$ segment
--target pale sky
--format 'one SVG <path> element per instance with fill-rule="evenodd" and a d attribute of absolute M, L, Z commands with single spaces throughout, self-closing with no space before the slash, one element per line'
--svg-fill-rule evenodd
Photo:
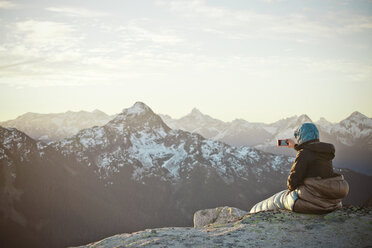
<path fill-rule="evenodd" d="M 185 115 L 194 107 L 216 118 L 226 121 L 241 118 L 250 121 L 271 122 L 294 115 L 306 114 L 315 121 L 322 117 L 334 122 L 342 120 L 355 110 L 372 117 L 372 0 L 181 0 L 177 1 L 155 0 L 92 0 L 86 1 L 64 0 L 34 0 L 0 1 L 0 121 L 12 119 L 27 112 L 50 113 L 99 109 L 109 114 L 115 114 L 139 101 L 143 101 L 157 113 L 167 114 L 175 118 Z"/>

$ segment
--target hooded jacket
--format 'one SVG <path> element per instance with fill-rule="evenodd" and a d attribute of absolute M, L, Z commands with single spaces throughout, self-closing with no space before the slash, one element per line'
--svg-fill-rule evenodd
<path fill-rule="evenodd" d="M 313 177 L 328 178 L 336 176 L 333 171 L 332 160 L 335 156 L 335 149 L 333 145 L 328 143 L 321 142 L 317 139 L 307 141 L 299 145 L 295 145 L 295 149 L 297 150 L 297 154 L 289 175 L 287 183 L 288 191 L 292 191 L 296 189 L 301 185 L 303 185 L 305 178 Z"/>

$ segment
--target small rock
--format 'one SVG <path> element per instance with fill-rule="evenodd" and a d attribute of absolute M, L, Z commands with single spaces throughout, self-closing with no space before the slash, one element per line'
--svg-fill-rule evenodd
<path fill-rule="evenodd" d="M 209 224 L 223 224 L 231 222 L 236 220 L 247 214 L 248 214 L 248 212 L 241 210 L 237 208 L 230 207 L 224 206 L 226 207 L 220 207 L 212 209 L 198 210 L 200 211 L 195 212 L 194 217 L 194 227 L 201 227 L 205 226 Z"/>

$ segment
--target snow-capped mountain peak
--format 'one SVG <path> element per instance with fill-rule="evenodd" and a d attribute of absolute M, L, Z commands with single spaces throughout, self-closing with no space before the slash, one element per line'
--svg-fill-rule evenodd
<path fill-rule="evenodd" d="M 131 115 L 138 115 L 149 112 L 153 114 L 153 112 L 150 107 L 148 107 L 145 103 L 141 102 L 136 102 L 133 106 L 129 108 L 123 109 L 122 113 L 124 114 Z"/>
<path fill-rule="evenodd" d="M 98 109 L 94 109 L 92 112 L 93 114 L 100 115 L 106 115 L 104 112 Z"/>
<path fill-rule="evenodd" d="M 330 133 L 335 124 L 331 122 L 330 122 L 323 117 L 321 117 L 315 124 L 317 125 L 318 129 L 323 130 L 328 133 Z"/>
<path fill-rule="evenodd" d="M 312 120 L 305 114 L 298 116 L 297 115 L 283 119 L 269 125 L 276 128 L 276 132 L 280 132 L 278 131 L 283 130 L 291 129 L 293 130 L 297 128 L 303 124 L 304 123 L 312 123 Z"/>
<path fill-rule="evenodd" d="M 106 125 L 109 127 L 114 128 L 118 130 L 122 130 L 130 128 L 132 129 L 141 130 L 143 129 L 148 131 L 153 130 L 161 130 L 161 132 L 168 132 L 170 129 L 163 121 L 160 116 L 156 115 L 152 110 L 152 109 L 142 102 L 136 102 L 132 107 L 125 109 Z"/>
<path fill-rule="evenodd" d="M 248 125 L 249 125 L 249 122 L 245 121 L 247 120 L 241 119 L 234 119 L 231 123 L 232 126 Z"/>
<path fill-rule="evenodd" d="M 302 115 L 301 114 L 298 118 L 298 122 L 305 123 L 310 123 L 313 121 L 309 118 L 310 117 L 305 114 Z"/>
<path fill-rule="evenodd" d="M 322 117 L 315 123 L 321 126 L 327 125 L 331 125 L 332 123 L 328 121 L 328 120 L 323 117 Z"/>
<path fill-rule="evenodd" d="M 207 138 L 211 138 L 217 135 L 226 128 L 227 124 L 221 120 L 215 119 L 205 114 L 201 113 L 198 109 L 194 108 L 190 113 L 183 117 L 179 119 L 174 119 L 163 117 L 167 124 L 168 124 L 174 129 L 179 129 L 191 132 L 196 132 Z"/>
<path fill-rule="evenodd" d="M 360 129 L 362 130 L 368 127 L 368 128 L 372 128 L 372 119 L 364 115 L 357 111 L 354 111 L 349 117 L 339 123 L 341 124 L 339 125 L 350 128 L 352 126 L 357 126 L 359 130 Z"/>
<path fill-rule="evenodd" d="M 368 117 L 357 111 L 353 112 L 348 118 L 346 118 L 347 120 L 360 121 L 367 119 L 369 119 Z"/>
<path fill-rule="evenodd" d="M 199 110 L 197 108 L 193 108 L 191 112 L 187 115 L 181 118 L 180 120 L 186 120 L 193 121 L 195 120 L 205 122 L 214 121 L 212 122 L 216 121 L 223 122 L 219 120 L 213 118 L 208 115 L 204 114 Z"/>
<path fill-rule="evenodd" d="M 195 116 L 204 116 L 204 115 L 199 109 L 195 108 L 193 108 L 190 114 L 190 115 Z"/>
<path fill-rule="evenodd" d="M 164 145 L 159 145 L 159 143 L 164 143 L 165 137 L 168 136 L 171 130 L 162 120 L 159 116 L 154 113 L 147 105 L 141 102 L 137 102 L 131 108 L 125 109 L 112 120 L 103 126 L 97 126 L 82 130 L 73 137 L 50 144 L 67 157 L 76 155 L 77 161 L 96 168 L 95 170 L 100 176 L 100 178 L 106 178 L 119 170 L 123 166 L 140 164 L 148 169 L 151 167 L 153 158 L 159 155 L 159 160 L 164 159 L 163 156 Z M 138 167 L 134 176 L 142 175 L 144 168 Z"/>

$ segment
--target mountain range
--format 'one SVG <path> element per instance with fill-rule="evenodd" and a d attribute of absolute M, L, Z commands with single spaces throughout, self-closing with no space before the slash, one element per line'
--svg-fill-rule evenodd
<path fill-rule="evenodd" d="M 282 155 L 269 154 L 250 147 L 234 147 L 221 142 L 207 139 L 196 133 L 171 129 L 145 104 L 139 102 L 124 110 L 103 126 L 96 126 L 81 130 L 71 137 L 50 142 L 37 141 L 18 129 L 0 127 L 0 247 L 63 247 L 82 244 L 121 232 L 130 232 L 151 227 L 192 225 L 192 215 L 196 210 L 229 203 L 248 210 L 254 203 L 284 187 L 293 158 Z"/>
<path fill-rule="evenodd" d="M 68 111 L 64 113 L 60 113 L 42 114 L 29 112 L 16 118 L 16 119 L 3 122 L 0 122 L 0 126 L 7 127 L 12 127 L 24 132 L 34 139 L 41 140 L 46 142 L 50 141 L 59 140 L 74 135 L 80 130 L 98 125 L 103 125 L 115 117 L 114 116 L 110 116 L 99 110 L 95 110 L 91 112 L 85 111 L 74 112 L 72 111 Z"/>
<path fill-rule="evenodd" d="M 284 155 L 295 156 L 296 152 L 293 150 L 277 146 L 277 139 L 294 138 L 294 130 L 306 122 L 311 122 L 317 125 L 320 135 L 320 140 L 326 142 L 334 144 L 336 149 L 336 157 L 334 161 L 334 166 L 340 168 L 348 168 L 365 174 L 372 175 L 372 119 L 358 112 L 353 112 L 350 116 L 338 123 L 332 123 L 323 118 L 314 123 L 307 115 L 295 116 L 289 117 L 270 124 L 249 122 L 241 119 L 237 119 L 231 122 L 223 122 L 202 113 L 194 108 L 191 113 L 179 119 L 173 119 L 168 116 L 162 116 L 165 122 L 171 127 L 177 129 L 185 130 L 198 133 L 210 139 L 221 141 L 234 146 L 249 146 L 267 152 Z"/>
<path fill-rule="evenodd" d="M 255 122 L 251 122 L 241 119 L 237 119 L 230 122 L 226 122 L 213 118 L 208 115 L 201 113 L 198 109 L 194 108 L 188 115 L 178 119 L 174 119 L 167 115 L 159 115 L 168 127 L 177 130 L 177 129 L 200 134 L 205 138 L 223 142 L 232 146 L 246 146 L 253 147 L 259 150 L 271 153 L 282 155 L 295 156 L 296 152 L 293 150 L 277 146 L 277 139 L 293 138 L 293 131 L 303 123 L 307 122 L 311 122 L 315 123 L 319 129 L 321 141 L 328 142 L 334 144 L 336 148 L 336 157 L 334 161 L 334 166 L 340 168 L 348 168 L 368 175 L 372 175 L 372 119 L 356 111 L 346 118 L 338 123 L 332 123 L 323 118 L 314 122 L 306 115 L 294 116 L 282 119 L 271 124 Z M 7 127 L 13 127 L 24 132 L 34 139 L 49 142 L 55 141 L 70 137 L 76 134 L 82 129 L 105 124 L 116 117 L 116 115 L 108 115 L 98 110 L 91 112 L 82 111 L 78 112 L 69 111 L 64 113 L 52 114 L 45 114 L 27 113 L 15 119 L 4 122 L 0 122 L 0 126 Z"/>

